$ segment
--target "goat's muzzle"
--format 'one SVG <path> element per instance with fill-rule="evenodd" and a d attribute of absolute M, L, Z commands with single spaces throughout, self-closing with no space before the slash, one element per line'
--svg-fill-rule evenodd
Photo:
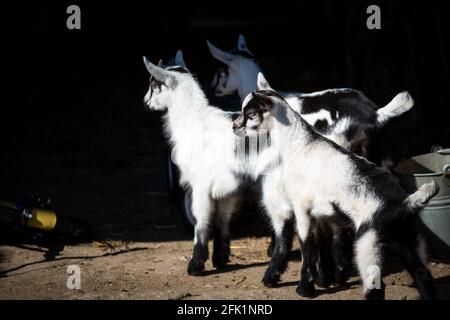
<path fill-rule="evenodd" d="M 245 136 L 245 129 L 244 122 L 241 115 L 235 121 L 234 119 L 233 124 L 232 126 L 234 134 L 235 134 L 238 136 Z"/>

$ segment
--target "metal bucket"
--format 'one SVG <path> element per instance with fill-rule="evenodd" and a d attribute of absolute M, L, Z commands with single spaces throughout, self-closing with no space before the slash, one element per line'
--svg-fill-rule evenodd
<path fill-rule="evenodd" d="M 441 149 L 432 153 L 416 156 L 410 159 L 403 161 L 396 166 L 394 170 L 404 188 L 409 192 L 413 192 L 422 185 L 433 180 L 439 185 L 440 189 L 438 194 L 430 200 L 426 207 L 422 210 L 420 214 L 424 229 L 424 233 L 427 238 L 428 250 L 431 257 L 440 258 L 446 258 L 450 257 L 450 149 Z"/>

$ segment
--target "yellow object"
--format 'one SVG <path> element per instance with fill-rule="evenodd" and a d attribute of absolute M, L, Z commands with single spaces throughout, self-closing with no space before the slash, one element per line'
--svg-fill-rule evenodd
<path fill-rule="evenodd" d="M 55 212 L 46 209 L 34 208 L 31 212 L 32 217 L 31 218 L 27 220 L 26 225 L 29 227 L 35 228 L 47 231 L 52 231 L 55 226 L 57 221 L 57 217 L 55 213 Z"/>

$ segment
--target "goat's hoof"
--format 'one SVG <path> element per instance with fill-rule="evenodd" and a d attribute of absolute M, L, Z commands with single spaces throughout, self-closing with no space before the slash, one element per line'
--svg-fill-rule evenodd
<path fill-rule="evenodd" d="M 263 285 L 270 288 L 275 287 L 278 283 L 280 279 L 280 275 L 276 273 L 272 273 L 266 272 L 264 276 L 262 281 Z"/>
<path fill-rule="evenodd" d="M 330 276 L 322 273 L 321 272 L 315 280 L 315 283 L 321 288 L 329 288 L 332 283 L 333 282 Z"/>
<path fill-rule="evenodd" d="M 200 276 L 204 270 L 204 264 L 203 262 L 199 262 L 193 259 L 191 259 L 189 263 L 187 271 L 188 275 L 193 276 Z"/>
<path fill-rule="evenodd" d="M 213 253 L 212 262 L 214 267 L 219 270 L 225 268 L 227 264 L 229 261 L 229 255 L 227 254 L 220 254 L 214 255 Z"/>
<path fill-rule="evenodd" d="M 301 281 L 300 281 L 298 285 L 296 290 L 297 294 L 303 297 L 307 297 L 310 298 L 315 296 L 316 292 L 313 282 L 309 282 L 305 283 Z"/>
<path fill-rule="evenodd" d="M 384 300 L 384 296 L 385 294 L 384 289 L 369 289 L 365 294 L 365 299 L 368 300 Z"/>

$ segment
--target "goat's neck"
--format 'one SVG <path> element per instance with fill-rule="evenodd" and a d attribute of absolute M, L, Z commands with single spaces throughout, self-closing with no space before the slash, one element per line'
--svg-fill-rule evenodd
<path fill-rule="evenodd" d="M 172 104 L 168 109 L 165 119 L 170 133 L 172 135 L 183 134 L 184 131 L 188 130 L 192 131 L 192 127 L 195 126 L 197 121 L 202 121 L 201 118 L 202 113 L 207 112 L 208 102 L 200 88 L 196 86 L 183 88 L 185 90 L 179 90 L 178 94 L 174 95 Z"/>
<path fill-rule="evenodd" d="M 239 82 L 238 93 L 241 99 L 241 102 L 243 102 L 247 95 L 253 91 L 257 89 L 257 77 L 259 72 L 262 72 L 262 70 L 256 62 L 252 60 L 248 60 L 242 63 L 241 63 L 239 75 Z"/>
<path fill-rule="evenodd" d="M 276 107 L 272 120 L 270 133 L 273 144 L 279 151 L 281 155 L 289 156 L 293 154 L 292 151 L 299 151 L 310 141 L 312 132 L 307 123 L 294 111 L 289 107 Z"/>

